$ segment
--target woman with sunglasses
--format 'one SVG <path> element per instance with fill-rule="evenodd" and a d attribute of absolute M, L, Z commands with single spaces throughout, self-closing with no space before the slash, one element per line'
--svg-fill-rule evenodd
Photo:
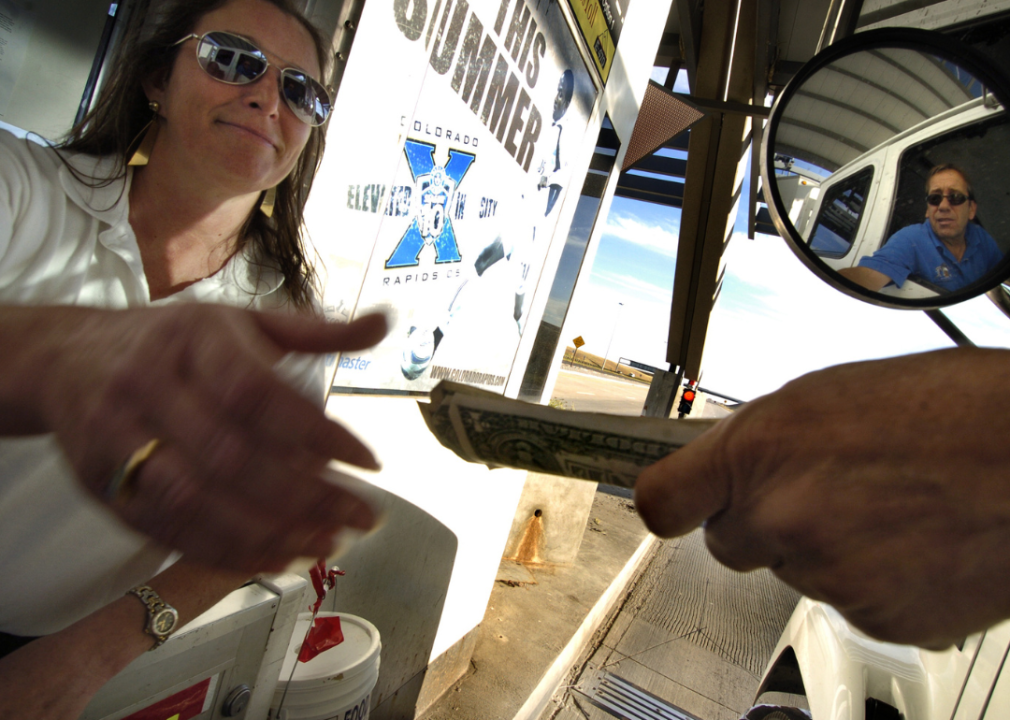
<path fill-rule="evenodd" d="M 374 469 L 375 459 L 348 431 L 327 419 L 321 409 L 322 367 L 317 354 L 368 347 L 381 339 L 386 323 L 376 316 L 348 325 L 328 324 L 319 316 L 314 274 L 301 239 L 302 211 L 322 150 L 330 99 L 323 85 L 329 43 L 285 0 L 188 1 L 170 7 L 125 45 L 94 109 L 61 147 L 53 149 L 0 133 L 0 405 L 0 643 L 7 652 L 41 635 L 0 662 L 0 717 L 75 717 L 92 693 L 136 655 L 163 640 L 152 621 L 159 602 L 175 606 L 185 623 L 255 571 L 282 569 L 293 557 L 329 555 L 342 528 L 370 528 L 374 518 L 366 503 L 318 477 L 331 458 Z M 52 693 L 38 691 L 45 677 L 65 684 L 76 665 L 72 686 Z M 170 547 L 187 557 L 150 580 L 169 560 Z"/>

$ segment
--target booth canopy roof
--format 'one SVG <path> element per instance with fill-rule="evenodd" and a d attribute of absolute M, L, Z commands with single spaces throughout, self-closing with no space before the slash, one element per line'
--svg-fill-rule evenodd
<path fill-rule="evenodd" d="M 831 63 L 817 71 L 797 88 L 779 127 L 776 139 L 776 151 L 821 167 L 832 172 L 887 142 L 897 135 L 930 119 L 976 98 L 981 92 L 977 82 L 962 70 L 931 55 L 904 49 L 888 49 L 858 52 Z"/>

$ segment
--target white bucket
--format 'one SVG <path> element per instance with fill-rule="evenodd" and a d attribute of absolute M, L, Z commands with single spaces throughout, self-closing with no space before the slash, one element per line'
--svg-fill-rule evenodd
<path fill-rule="evenodd" d="M 295 663 L 311 621 L 311 613 L 300 614 L 282 667 L 280 678 L 271 705 L 270 717 L 279 720 L 368 720 L 370 696 L 378 678 L 381 645 L 379 631 L 369 622 L 359 617 L 343 613 L 321 612 L 318 617 L 339 616 L 344 639 L 342 643 L 325 651 L 307 663 Z M 277 712 L 286 688 L 287 692 L 282 708 Z M 292 668 L 297 664 L 292 678 Z"/>

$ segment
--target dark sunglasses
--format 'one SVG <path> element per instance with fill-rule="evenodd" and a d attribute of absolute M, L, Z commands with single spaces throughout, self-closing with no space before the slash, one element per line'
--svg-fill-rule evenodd
<path fill-rule="evenodd" d="M 214 31 L 201 35 L 191 34 L 177 41 L 174 45 L 179 45 L 191 39 L 198 40 L 196 51 L 198 64 L 211 77 L 226 84 L 243 85 L 255 82 L 265 74 L 270 65 L 265 53 L 244 37 L 228 32 Z M 294 68 L 280 69 L 279 88 L 281 96 L 297 118 L 311 126 L 320 126 L 326 121 L 331 111 L 331 100 L 327 89 L 304 71 Z"/>
<path fill-rule="evenodd" d="M 927 204 L 931 206 L 938 207 L 942 202 L 945 197 L 951 206 L 960 206 L 971 198 L 960 192 L 955 191 L 945 195 L 938 192 L 927 195 L 926 200 Z"/>

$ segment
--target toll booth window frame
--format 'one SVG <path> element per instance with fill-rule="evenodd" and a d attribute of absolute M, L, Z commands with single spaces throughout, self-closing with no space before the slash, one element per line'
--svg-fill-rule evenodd
<path fill-rule="evenodd" d="M 555 307 L 564 307 L 560 325 L 541 319 L 517 398 L 529 402 L 540 403 L 578 278 L 581 272 L 588 246 L 599 218 L 599 212 L 607 185 L 614 168 L 621 143 L 608 116 L 603 121 L 590 167 L 583 184 L 576 209 L 559 263 L 559 271 L 554 278 L 549 296 Z M 577 265 L 574 273 L 561 273 L 561 267 Z M 587 216 L 591 218 L 587 223 L 583 221 Z"/>
<path fill-rule="evenodd" d="M 818 257 L 835 259 L 845 257 L 852 248 L 864 216 L 867 203 L 867 198 L 875 172 L 874 166 L 870 165 L 834 184 L 825 194 L 808 243 L 810 248 Z"/>

